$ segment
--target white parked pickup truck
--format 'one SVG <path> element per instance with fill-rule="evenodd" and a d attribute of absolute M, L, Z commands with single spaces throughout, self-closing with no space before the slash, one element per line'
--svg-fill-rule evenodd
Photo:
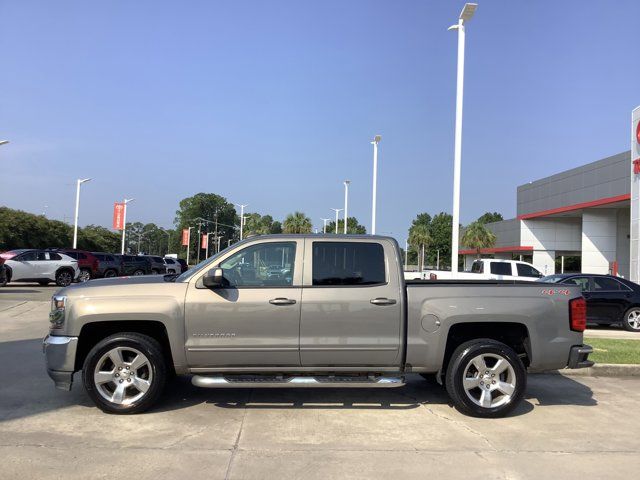
<path fill-rule="evenodd" d="M 522 261 L 491 259 L 477 259 L 474 262 L 470 271 L 452 273 L 451 271 L 437 270 L 425 270 L 421 272 L 404 272 L 405 280 L 442 280 L 447 279 L 508 280 L 536 281 L 545 275 L 530 264 Z"/>

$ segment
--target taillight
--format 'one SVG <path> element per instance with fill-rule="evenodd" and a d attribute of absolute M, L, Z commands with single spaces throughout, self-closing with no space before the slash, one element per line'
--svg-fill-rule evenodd
<path fill-rule="evenodd" d="M 586 313 L 587 307 L 586 300 L 582 297 L 570 300 L 569 304 L 570 322 L 570 328 L 572 331 L 583 332 L 586 328 L 586 323 L 587 317 Z"/>

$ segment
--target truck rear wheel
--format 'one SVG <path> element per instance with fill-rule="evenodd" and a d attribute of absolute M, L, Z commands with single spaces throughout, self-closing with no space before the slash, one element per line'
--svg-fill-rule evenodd
<path fill-rule="evenodd" d="M 148 336 L 136 333 L 120 333 L 105 338 L 92 348 L 85 360 L 82 375 L 84 385 L 88 394 L 97 406 L 105 412 L 119 414 L 133 414 L 143 412 L 152 406 L 160 396 L 166 381 L 166 363 L 160 344 L 154 339 Z"/>
<path fill-rule="evenodd" d="M 448 366 L 446 376 L 446 385 L 447 391 L 456 408 L 463 413 L 477 417 L 492 418 L 505 416 L 522 401 L 526 388 L 526 370 L 521 360 L 512 348 L 500 342 L 489 339 L 478 339 L 461 344 L 453 353 Z"/>

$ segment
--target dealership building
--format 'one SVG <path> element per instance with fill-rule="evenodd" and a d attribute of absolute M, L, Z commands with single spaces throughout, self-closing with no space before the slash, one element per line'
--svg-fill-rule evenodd
<path fill-rule="evenodd" d="M 530 262 L 544 274 L 575 272 L 620 275 L 640 284 L 640 106 L 632 111 L 631 150 L 615 155 L 517 187 L 517 218 L 488 224 L 498 240 L 493 248 L 482 250 L 483 254 L 505 259 L 517 258 Z M 464 255 L 465 267 L 469 268 L 476 255 L 476 251 L 460 249 L 460 253 Z"/>
<path fill-rule="evenodd" d="M 632 152 L 627 151 L 517 187 L 517 218 L 488 224 L 488 228 L 493 231 L 497 239 L 494 248 L 481 250 L 482 254 L 507 259 L 522 259 L 530 262 L 545 275 L 571 271 L 581 271 L 585 273 L 616 273 L 624 277 L 635 279 L 632 269 L 636 270 L 637 254 L 631 262 L 631 213 L 633 173 Z M 469 268 L 476 256 L 476 251 L 463 249 L 459 252 L 465 256 L 465 267 Z M 634 189 L 636 201 L 638 192 Z M 634 225 L 637 233 L 637 221 Z"/>

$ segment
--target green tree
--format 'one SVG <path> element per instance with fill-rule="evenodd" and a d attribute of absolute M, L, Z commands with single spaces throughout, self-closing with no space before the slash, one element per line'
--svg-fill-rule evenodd
<path fill-rule="evenodd" d="M 497 212 L 487 212 L 480 216 L 477 220 L 478 223 L 485 224 L 495 222 L 504 220 L 503 219 L 503 215 Z"/>
<path fill-rule="evenodd" d="M 282 234 L 283 232 L 282 223 L 279 221 L 274 221 L 271 225 L 270 233 L 273 234 Z"/>
<path fill-rule="evenodd" d="M 310 218 L 306 216 L 303 212 L 296 211 L 292 214 L 287 215 L 287 216 L 283 223 L 283 232 L 289 234 L 298 234 L 311 233 L 312 229 L 312 223 Z"/>
<path fill-rule="evenodd" d="M 180 239 L 182 230 L 190 227 L 194 227 L 191 231 L 190 252 L 197 257 L 197 250 L 201 244 L 197 234 L 199 229 L 201 234 L 209 232 L 214 237 L 217 221 L 217 229 L 221 248 L 225 247 L 229 240 L 236 241 L 239 237 L 239 217 L 236 212 L 234 205 L 221 196 L 213 193 L 199 193 L 180 201 L 174 222 L 177 232 L 175 246 L 180 248 L 176 251 L 186 252 L 186 248 L 181 245 Z M 211 238 L 211 244 L 215 245 L 215 238 Z"/>
<path fill-rule="evenodd" d="M 481 249 L 494 247 L 496 240 L 496 236 L 483 224 L 478 221 L 475 221 L 466 227 L 462 236 L 461 242 L 465 247 L 476 250 L 477 254 L 477 258 L 480 258 L 480 253 Z"/>
<path fill-rule="evenodd" d="M 360 224 L 359 223 L 356 217 L 349 217 L 347 221 L 347 234 L 366 234 L 366 227 Z M 335 220 L 327 224 L 326 233 L 335 233 Z M 338 233 L 342 234 L 344 231 L 344 219 L 338 219 Z"/>
<path fill-rule="evenodd" d="M 282 228 L 280 222 L 274 222 L 272 216 L 268 215 L 261 216 L 257 213 L 251 213 L 246 215 L 243 231 L 244 236 L 259 235 L 264 235 L 274 233 L 282 233 Z"/>
<path fill-rule="evenodd" d="M 411 227 L 409 234 L 409 244 L 418 252 L 419 264 L 419 270 L 422 271 L 425 264 L 425 252 L 432 240 L 429 230 L 429 228 L 426 224 L 419 223 Z"/>
<path fill-rule="evenodd" d="M 89 251 L 112 252 L 120 252 L 121 246 L 121 235 L 117 232 L 112 231 L 104 227 L 96 225 L 89 225 L 78 230 L 78 248 Z"/>

